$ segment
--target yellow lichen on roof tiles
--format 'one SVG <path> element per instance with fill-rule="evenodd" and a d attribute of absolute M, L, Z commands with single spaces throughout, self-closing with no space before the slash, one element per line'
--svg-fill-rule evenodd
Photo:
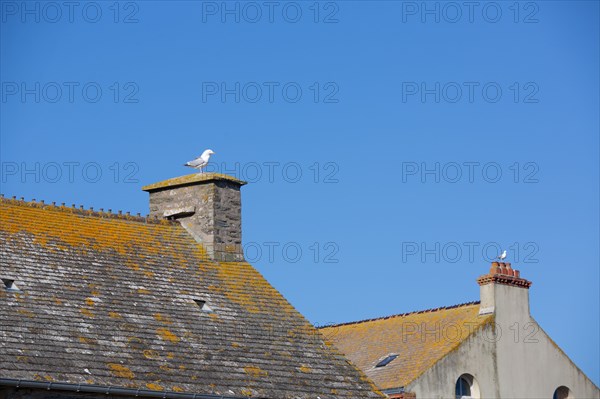
<path fill-rule="evenodd" d="M 163 391 L 164 389 L 162 386 L 155 383 L 147 383 L 146 386 L 148 389 L 158 391 Z"/>
<path fill-rule="evenodd" d="M 245 366 L 244 369 L 245 373 L 255 378 L 259 378 L 268 376 L 268 373 L 260 368 L 261 367 L 253 366 Z"/>
<path fill-rule="evenodd" d="M 168 341 L 175 343 L 179 342 L 181 340 L 177 336 L 167 329 L 165 328 L 158 328 L 156 331 L 157 333 L 163 340 Z"/>
<path fill-rule="evenodd" d="M 220 262 L 221 267 L 218 270 L 218 276 L 222 282 L 220 292 L 224 293 L 229 300 L 241 306 L 250 313 L 271 312 L 276 308 L 278 313 L 283 314 L 289 313 L 298 314 L 296 310 L 284 299 L 279 292 L 268 283 L 260 273 L 249 264 L 245 262 Z M 268 299 L 269 303 L 269 307 L 264 307 L 261 303 L 257 301 L 257 298 Z"/>
<path fill-rule="evenodd" d="M 152 229 L 147 228 L 145 224 L 136 222 L 128 222 L 123 220 L 97 217 L 91 217 L 74 213 L 66 212 L 61 208 L 48 207 L 44 208 L 14 204 L 4 201 L 0 224 L 0 229 L 14 235 L 21 233 L 32 235 L 35 242 L 42 246 L 56 246 L 62 248 L 76 247 L 83 251 L 90 249 L 101 251 L 106 250 L 113 250 L 120 254 L 129 254 L 141 247 L 150 253 L 159 253 L 161 246 L 161 236 L 162 230 L 172 229 L 172 225 L 154 225 Z M 26 223 L 27 220 L 35 220 L 35 223 Z"/>
<path fill-rule="evenodd" d="M 478 316 L 479 304 L 472 303 L 458 306 L 364 321 L 322 328 L 321 331 L 334 345 L 371 378 L 380 389 L 387 389 L 404 387 L 456 348 L 476 331 L 493 321 L 493 315 Z M 384 367 L 375 368 L 375 365 L 391 353 L 398 354 L 397 358 Z"/>
<path fill-rule="evenodd" d="M 172 322 L 169 317 L 163 315 L 159 313 L 154 314 L 154 316 L 155 320 L 165 324 L 172 324 Z"/>
<path fill-rule="evenodd" d="M 133 372 L 128 368 L 120 364 L 112 363 L 108 363 L 107 365 L 111 373 L 112 374 L 116 377 L 120 377 L 124 378 L 133 379 L 135 376 Z"/>

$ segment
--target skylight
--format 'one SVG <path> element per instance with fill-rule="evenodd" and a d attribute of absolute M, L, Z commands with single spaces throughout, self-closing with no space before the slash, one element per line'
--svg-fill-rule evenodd
<path fill-rule="evenodd" d="M 377 363 L 375 367 L 384 367 L 398 357 L 398 355 L 396 354 L 392 354 L 390 355 L 389 355 L 382 360 Z"/>
<path fill-rule="evenodd" d="M 3 285 L 4 283 L 4 288 L 8 291 L 16 292 L 20 292 L 20 289 L 14 284 L 14 280 L 10 279 L 2 279 Z"/>
<path fill-rule="evenodd" d="M 212 312 L 213 310 L 207 305 L 205 300 L 199 299 L 194 299 L 194 302 L 199 306 L 202 311 L 207 312 Z"/>

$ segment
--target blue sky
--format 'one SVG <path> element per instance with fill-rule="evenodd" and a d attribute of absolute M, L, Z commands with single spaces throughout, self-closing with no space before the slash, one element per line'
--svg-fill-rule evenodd
<path fill-rule="evenodd" d="M 480 296 L 475 279 L 486 272 L 499 247 L 509 249 L 509 261 L 533 282 L 530 308 L 535 319 L 596 384 L 600 383 L 599 313 L 599 2 L 481 2 L 471 10 L 459 2 L 346 1 L 330 2 L 226 2 L 78 2 L 70 8 L 62 3 L 2 1 L 1 27 L 0 153 L 2 194 L 147 214 L 147 195 L 140 186 L 191 172 L 180 166 L 207 148 L 215 150 L 212 167 L 252 182 L 243 188 L 244 241 L 249 259 L 313 324 L 356 320 L 477 300 Z"/>

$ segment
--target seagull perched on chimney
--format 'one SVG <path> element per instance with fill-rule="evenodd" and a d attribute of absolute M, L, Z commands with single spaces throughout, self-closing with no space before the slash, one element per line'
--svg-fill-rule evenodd
<path fill-rule="evenodd" d="M 496 258 L 500 260 L 503 261 L 507 256 L 507 252 L 508 251 L 504 250 L 501 255 Z"/>
<path fill-rule="evenodd" d="M 203 168 L 205 168 L 208 164 L 211 155 L 215 154 L 211 149 L 207 149 L 197 158 L 184 164 L 184 166 L 186 166 L 191 167 L 200 171 L 200 173 L 203 173 Z"/>

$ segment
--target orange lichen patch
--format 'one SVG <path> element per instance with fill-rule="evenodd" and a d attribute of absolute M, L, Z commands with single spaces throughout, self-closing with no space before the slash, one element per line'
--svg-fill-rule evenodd
<path fill-rule="evenodd" d="M 248 389 L 244 388 L 242 388 L 240 392 L 241 394 L 245 396 L 250 397 L 252 396 L 252 391 Z"/>
<path fill-rule="evenodd" d="M 215 313 L 209 313 L 209 317 L 210 317 L 214 320 L 220 319 L 219 318 L 219 316 Z"/>
<path fill-rule="evenodd" d="M 264 370 L 263 371 L 260 367 L 252 366 L 245 366 L 244 369 L 245 373 L 255 378 L 265 377 L 268 376 L 268 372 Z"/>
<path fill-rule="evenodd" d="M 86 298 L 85 302 L 87 303 L 85 304 L 91 307 L 93 307 L 95 305 L 95 301 L 91 298 Z"/>
<path fill-rule="evenodd" d="M 17 361 L 24 363 L 29 363 L 29 357 L 25 356 L 16 356 Z"/>
<path fill-rule="evenodd" d="M 50 382 L 54 381 L 54 378 L 48 375 L 45 375 L 44 378 L 46 381 L 50 381 Z"/>
<path fill-rule="evenodd" d="M 114 363 L 108 363 L 107 366 L 108 366 L 111 373 L 112 374 L 116 377 L 120 377 L 124 378 L 133 379 L 135 376 L 133 372 L 128 368 L 122 365 Z"/>
<path fill-rule="evenodd" d="M 137 290 L 138 293 L 143 295 L 147 295 L 151 293 L 148 289 L 141 288 Z"/>
<path fill-rule="evenodd" d="M 184 389 L 178 386 L 173 386 L 172 389 L 174 392 L 183 392 L 184 390 Z"/>
<path fill-rule="evenodd" d="M 167 373 L 172 371 L 172 368 L 167 365 L 161 365 L 159 368 L 163 371 L 167 372 Z"/>
<path fill-rule="evenodd" d="M 115 319 L 121 319 L 123 318 L 122 315 L 117 312 L 112 311 L 110 312 L 109 313 L 109 317 Z"/>
<path fill-rule="evenodd" d="M 167 353 L 167 358 L 170 359 L 174 359 L 175 357 L 174 353 L 170 352 Z"/>
<path fill-rule="evenodd" d="M 165 324 L 172 324 L 172 322 L 168 317 L 163 315 L 159 313 L 155 313 L 154 316 L 155 320 Z"/>
<path fill-rule="evenodd" d="M 93 344 L 97 342 L 93 339 L 85 337 L 78 337 L 78 339 L 81 343 L 88 344 Z"/>
<path fill-rule="evenodd" d="M 431 310 L 327 327 L 320 329 L 321 333 L 339 349 L 354 364 L 361 370 L 365 370 L 368 377 L 381 389 L 386 389 L 406 386 L 444 357 L 457 348 L 474 333 L 493 321 L 493 315 L 479 316 L 479 303 L 471 303 L 452 307 Z M 397 358 L 384 367 L 378 368 L 373 367 L 391 353 L 398 354 Z"/>
<path fill-rule="evenodd" d="M 88 317 L 94 317 L 94 313 L 89 310 L 85 308 L 81 308 L 80 311 L 82 314 Z"/>
<path fill-rule="evenodd" d="M 150 271 L 143 271 L 143 273 L 146 277 L 151 278 L 153 278 L 155 275 L 155 273 Z"/>
<path fill-rule="evenodd" d="M 86 252 L 91 251 L 113 251 L 122 255 L 135 254 L 137 249 L 142 248 L 145 253 L 154 254 L 160 253 L 164 237 L 172 235 L 174 227 L 172 223 L 153 223 L 150 229 L 146 223 L 137 223 L 122 219 L 96 216 L 90 217 L 88 213 L 63 207 L 44 206 L 36 203 L 15 203 L 9 200 L 3 200 L 2 221 L 0 225 L 0 230 L 7 232 L 10 236 L 29 235 L 38 245 L 52 249 L 61 248 L 66 250 L 75 249 Z M 23 223 L 23 220 L 35 220 L 36 224 Z"/>
<path fill-rule="evenodd" d="M 236 342 L 232 342 L 231 345 L 233 347 L 238 348 L 242 346 L 242 345 Z"/>
<path fill-rule="evenodd" d="M 143 353 L 144 357 L 148 358 L 149 359 L 155 359 L 159 357 L 160 356 L 158 352 L 154 350 L 144 350 Z"/>
<path fill-rule="evenodd" d="M 156 330 L 157 333 L 163 340 L 168 341 L 175 343 L 179 342 L 180 340 L 177 336 L 167 329 L 163 328 L 160 328 Z"/>
<path fill-rule="evenodd" d="M 129 260 L 125 262 L 125 266 L 131 269 L 136 271 L 140 270 L 140 266 L 137 264 Z"/>
<path fill-rule="evenodd" d="M 63 301 L 55 297 L 53 299 L 56 304 L 58 305 L 62 305 L 63 303 Z"/>
<path fill-rule="evenodd" d="M 32 311 L 25 309 L 19 309 L 18 312 L 20 314 L 22 314 L 28 317 L 35 317 L 35 315 Z"/>
<path fill-rule="evenodd" d="M 301 371 L 303 373 L 311 373 L 312 371 L 312 369 L 310 367 L 306 366 L 301 366 L 300 368 L 299 366 L 299 371 Z"/>
<path fill-rule="evenodd" d="M 210 291 L 221 292 L 223 291 L 223 288 L 218 286 L 213 285 L 209 285 L 208 288 Z"/>
<path fill-rule="evenodd" d="M 264 301 L 268 301 L 269 305 L 267 308 L 269 313 L 290 314 L 298 315 L 297 311 L 282 297 L 280 293 L 273 288 L 260 273 L 249 264 L 245 262 L 221 262 L 218 271 L 218 276 L 221 281 L 222 292 L 226 295 L 229 300 L 241 306 L 247 311 L 251 313 L 258 313 L 265 310 L 265 306 L 255 300 L 259 297 Z"/>
<path fill-rule="evenodd" d="M 162 391 L 165 389 L 162 386 L 154 383 L 147 383 L 146 386 L 148 389 L 158 391 Z"/>

